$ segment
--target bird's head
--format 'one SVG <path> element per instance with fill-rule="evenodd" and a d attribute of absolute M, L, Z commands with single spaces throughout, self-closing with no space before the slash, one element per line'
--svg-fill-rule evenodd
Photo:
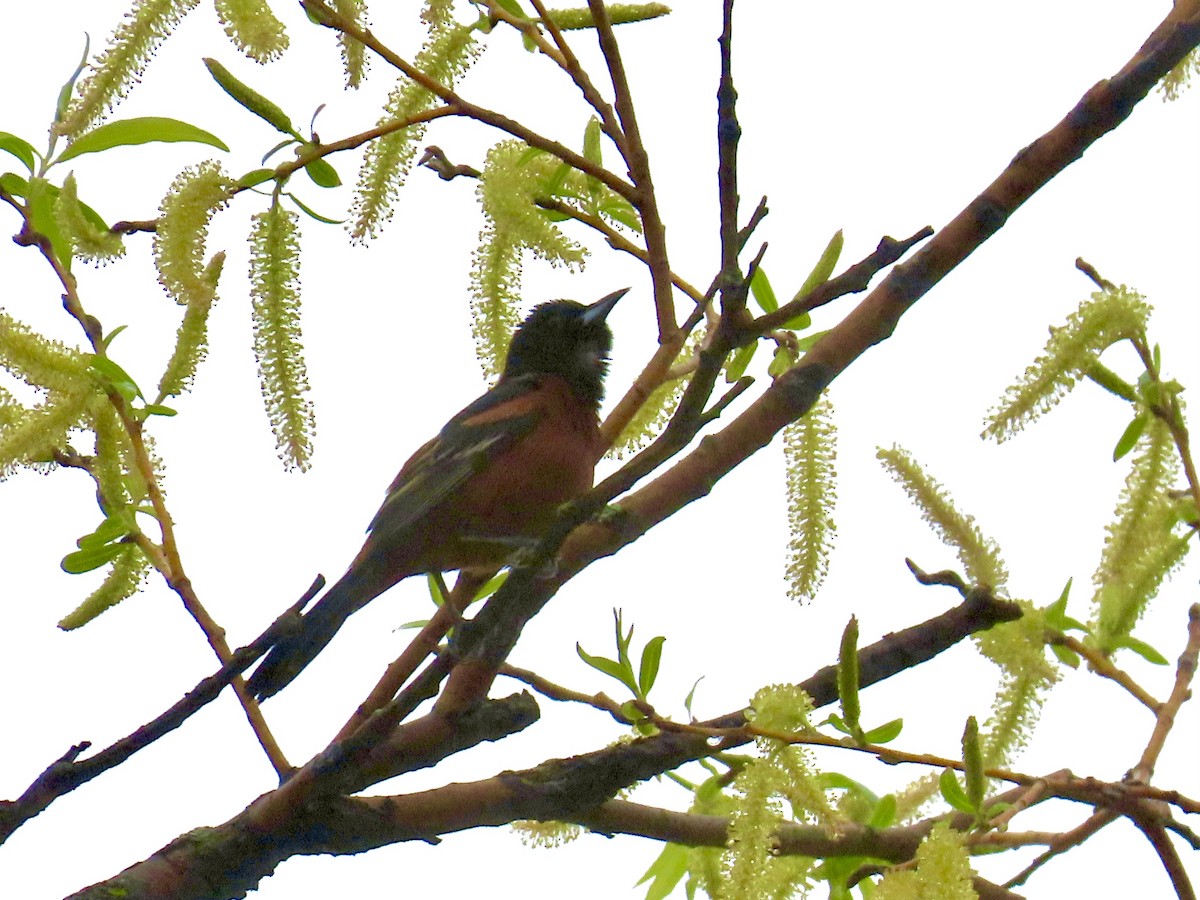
<path fill-rule="evenodd" d="M 603 381 L 612 345 L 612 333 L 605 320 L 614 305 L 627 292 L 628 288 L 611 293 L 589 306 L 570 300 L 554 300 L 539 305 L 532 310 L 513 336 L 502 378 L 509 378 L 530 374 L 557 374 L 564 378 L 579 397 L 599 405 L 603 395 Z"/>

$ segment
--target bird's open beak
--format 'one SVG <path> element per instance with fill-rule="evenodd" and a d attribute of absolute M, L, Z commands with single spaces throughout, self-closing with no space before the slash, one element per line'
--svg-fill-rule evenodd
<path fill-rule="evenodd" d="M 585 324 L 604 321 L 609 313 L 615 305 L 631 288 L 624 288 L 609 294 L 588 307 L 582 316 Z"/>

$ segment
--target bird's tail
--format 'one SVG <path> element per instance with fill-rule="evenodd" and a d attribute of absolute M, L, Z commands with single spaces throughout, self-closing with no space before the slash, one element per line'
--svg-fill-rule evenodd
<path fill-rule="evenodd" d="M 386 588 L 375 589 L 363 582 L 368 581 L 352 568 L 308 611 L 302 616 L 298 628 L 275 644 L 247 681 L 247 692 L 261 701 L 277 693 L 289 684 L 326 646 L 349 617 Z"/>

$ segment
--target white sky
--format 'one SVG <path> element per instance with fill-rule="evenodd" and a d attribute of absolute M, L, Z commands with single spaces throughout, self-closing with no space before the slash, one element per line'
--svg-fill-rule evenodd
<path fill-rule="evenodd" d="M 859 615 L 863 643 L 939 612 L 956 600 L 949 591 L 917 587 L 902 565 L 906 555 L 930 571 L 955 564 L 873 460 L 876 446 L 898 443 L 913 451 L 1003 548 L 1015 593 L 1045 605 L 1074 576 L 1073 614 L 1086 619 L 1089 579 L 1125 470 L 1108 459 L 1128 415 L 1113 398 L 1085 387 L 1036 430 L 998 448 L 977 439 L 982 416 L 1092 286 L 1072 265 L 1078 255 L 1148 296 L 1169 375 L 1200 386 L 1196 268 L 1200 101 L 1194 94 L 1171 106 L 1152 98 L 1014 216 L 1005 228 L 915 307 L 890 339 L 838 380 L 840 538 L 826 590 L 804 608 L 787 602 L 781 578 L 785 537 L 778 443 L 720 484 L 712 494 L 570 584 L 526 631 L 512 660 L 580 690 L 616 690 L 575 658 L 574 643 L 611 655 L 611 607 L 637 625 L 637 642 L 668 633 L 656 702 L 671 715 L 701 674 L 695 709 L 702 718 L 742 706 L 762 683 L 800 680 L 832 659 L 847 616 Z M 340 575 L 398 465 L 483 387 L 468 333 L 467 264 L 481 222 L 471 185 L 416 170 L 387 231 L 370 250 L 348 247 L 342 230 L 304 222 L 305 341 L 319 429 L 313 470 L 302 476 L 280 472 L 261 410 L 249 337 L 244 233 L 257 202 L 243 195 L 217 222 L 209 246 L 229 253 L 211 333 L 211 356 L 175 419 L 154 422 L 185 564 L 201 597 L 237 646 L 253 637 L 320 572 Z M 959 3 L 768 4 L 740 3 L 734 62 L 744 134 L 740 169 L 744 216 L 766 192 L 772 212 L 757 234 L 772 247 L 764 263 L 779 293 L 791 296 L 834 230 L 846 230 L 845 264 L 861 259 L 881 237 L 944 224 L 1027 144 L 1058 121 L 1092 83 L 1117 71 L 1165 12 L 1168 4 L 1017 0 L 1000 9 Z M 0 797 L 15 798 L 43 767 L 80 739 L 103 747 L 160 712 L 215 666 L 201 635 L 160 581 L 81 631 L 66 635 L 54 627 L 96 581 L 62 574 L 57 563 L 98 521 L 89 483 L 77 472 L 20 476 L 1 485 L 6 652 L 0 655 L 0 716 L 8 725 L 0 771 Z M 192 827 L 222 823 L 275 781 L 231 697 L 223 697 L 171 736 L 53 805 L 0 848 L 0 869 L 9 897 L 57 897 L 115 873 Z M 639 839 L 588 837 L 559 852 L 525 850 L 506 831 L 449 835 L 439 848 L 406 843 L 353 859 L 292 859 L 255 897 L 402 896 L 428 889 L 499 897 L 642 896 L 632 885 L 659 849 Z M 678 273 L 706 285 L 716 265 L 714 102 L 719 3 L 692 0 L 668 18 L 620 32 Z M 207 2 L 190 17 L 118 115 L 176 115 L 219 134 L 235 151 L 222 159 L 233 174 L 253 168 L 277 137 L 213 86 L 198 59 L 214 55 L 302 122 L 323 102 L 317 130 L 327 142 L 373 125 L 392 78 L 379 63 L 361 95 L 343 95 L 332 40 L 280 3 L 294 46 L 283 62 L 261 70 L 225 42 Z M 360 613 L 295 686 L 265 709 L 293 762 L 319 749 L 400 645 L 394 625 L 424 615 L 423 586 L 414 579 Z M 6 9 L 0 127 L 41 145 L 59 86 L 76 63 L 85 31 L 99 47 L 128 4 L 121 0 L 55 0 Z M 1065 767 L 1115 781 L 1141 755 L 1151 717 L 1117 689 L 1069 672 L 1017 770 L 1043 774 Z M 955 756 L 965 716 L 987 717 L 993 670 L 962 648 L 865 694 L 865 717 L 876 724 L 908 711 L 902 748 Z M 109 328 L 134 321 L 113 352 L 145 387 L 157 382 L 179 315 L 155 283 L 144 236 L 129 239 L 129 259 L 101 270 L 78 267 L 85 307 Z M 462 92 L 578 147 L 587 113 L 549 65 L 498 41 L 463 84 Z M 528 265 L 525 296 L 594 298 L 628 283 L 635 289 L 611 317 L 617 340 L 609 396 L 619 397 L 651 349 L 652 310 L 646 274 L 594 241 L 595 259 L 583 275 Z M 618 735 L 605 717 L 544 703 L 540 725 L 397 784 L 405 792 L 597 748 Z M 175 172 L 208 156 L 208 148 L 171 144 L 76 160 L 81 195 L 110 220 L 151 217 Z M 1167 895 L 1170 887 L 1150 848 L 1133 828 L 1119 823 L 1024 887 L 1029 897 L 1058 896 L 1068 882 L 1080 893 Z M 0 305 L 31 325 L 75 345 L 81 340 L 38 256 L 9 244 L 0 247 Z M 1194 561 L 1166 591 L 1140 633 L 1173 661 L 1168 670 L 1119 659 L 1157 697 L 1168 694 L 1198 576 Z M 1196 797 L 1200 713 L 1186 707 L 1159 768 L 1158 783 Z M 457 162 L 479 163 L 496 134 L 448 120 L 428 133 Z M 882 792 L 922 773 L 912 768 L 884 769 L 844 753 L 827 761 Z M 396 14 L 375 3 L 376 33 L 410 57 L 419 43 L 412 8 Z M 299 188 L 309 205 L 340 218 L 350 192 Z M 1062 807 L 1019 828 L 1071 828 L 1088 811 Z M 634 797 L 682 808 L 684 793 L 658 785 Z M 1020 867 L 1010 856 L 979 867 L 1001 881 Z M 824 310 L 819 328 L 836 321 L 855 300 Z M 1132 354 L 1113 353 L 1113 365 L 1134 376 Z M 345 181 L 354 183 L 354 161 L 334 159 Z M 0 225 L 12 234 L 17 220 L 5 206 Z"/>

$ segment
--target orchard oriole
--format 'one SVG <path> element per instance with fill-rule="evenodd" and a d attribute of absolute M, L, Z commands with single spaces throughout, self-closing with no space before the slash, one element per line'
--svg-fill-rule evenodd
<path fill-rule="evenodd" d="M 460 569 L 460 578 L 479 587 L 500 569 L 516 547 L 536 540 L 551 522 L 558 507 L 592 487 L 595 463 L 602 453 L 598 417 L 612 336 L 605 319 L 626 288 L 587 306 L 568 299 L 537 305 L 513 335 L 503 373 L 495 386 L 450 419 L 437 436 L 419 449 L 402 467 L 370 525 L 366 542 L 340 580 L 301 618 L 297 630 L 279 640 L 247 682 L 249 692 L 262 701 L 284 688 L 328 643 L 349 616 L 402 579 L 421 573 Z"/>

